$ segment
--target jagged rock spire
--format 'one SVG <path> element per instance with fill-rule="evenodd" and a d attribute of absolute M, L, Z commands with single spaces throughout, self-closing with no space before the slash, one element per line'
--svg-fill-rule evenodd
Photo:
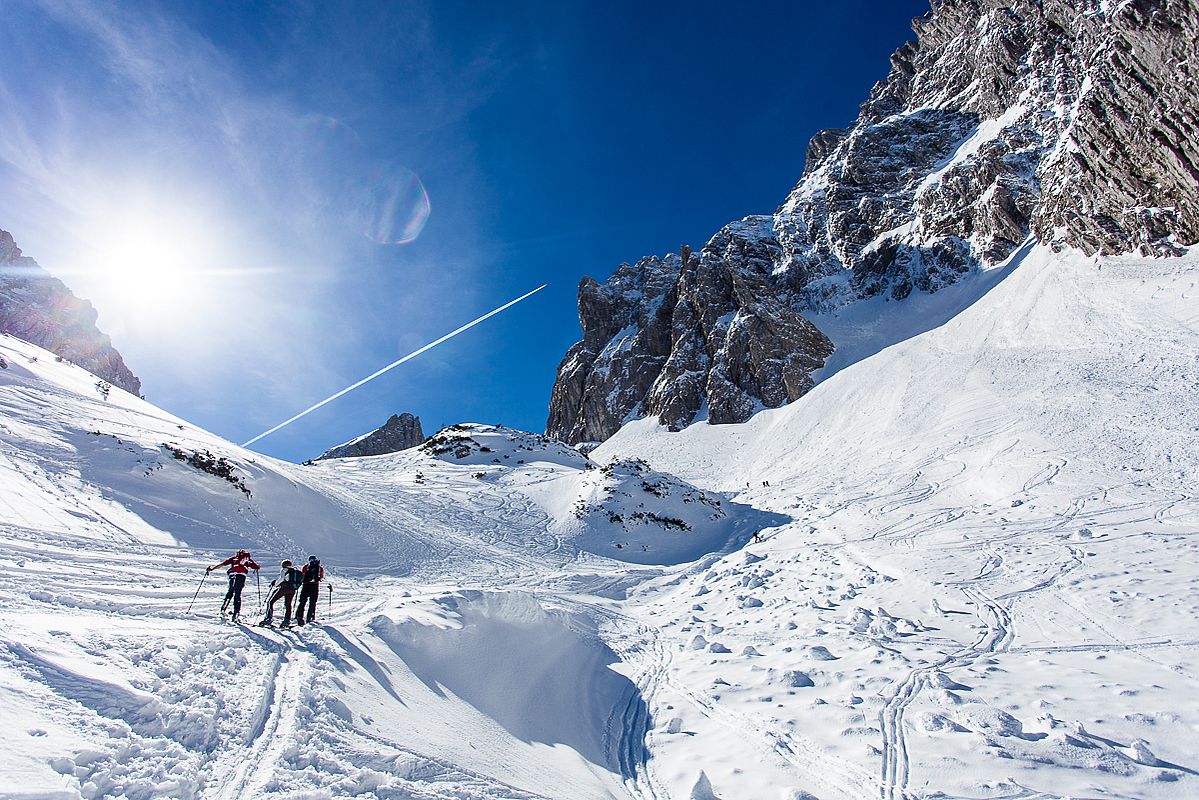
<path fill-rule="evenodd" d="M 418 446 L 425 441 L 419 417 L 407 412 L 397 415 L 392 415 L 380 428 L 341 445 L 331 448 L 313 460 L 380 455 L 396 452 Z"/>

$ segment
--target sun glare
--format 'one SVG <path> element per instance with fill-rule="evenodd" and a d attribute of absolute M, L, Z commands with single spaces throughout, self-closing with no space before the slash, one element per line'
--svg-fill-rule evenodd
<path fill-rule="evenodd" d="M 212 249 L 203 247 L 201 232 L 206 229 L 199 221 L 172 217 L 170 213 L 140 209 L 136 212 L 108 215 L 97 224 L 95 233 L 87 239 L 87 265 L 90 281 L 104 294 L 116 298 L 129 311 L 142 313 L 193 304 L 203 287 L 204 273 L 212 267 L 203 260 Z"/>
<path fill-rule="evenodd" d="M 145 218 L 125 221 L 113 228 L 105 239 L 97 243 L 97 267 L 102 273 L 101 277 L 119 291 L 147 301 L 172 299 L 186 287 L 189 272 L 197 266 L 189 261 L 194 256 L 180 236 L 161 220 Z"/>

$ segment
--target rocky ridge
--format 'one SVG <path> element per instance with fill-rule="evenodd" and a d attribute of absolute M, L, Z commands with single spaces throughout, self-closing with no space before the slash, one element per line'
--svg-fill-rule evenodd
<path fill-rule="evenodd" d="M 705 417 L 711 423 L 742 422 L 759 409 L 792 402 L 808 390 L 834 346 L 808 318 L 875 295 L 901 301 L 914 291 L 934 292 L 971 272 L 999 264 L 1029 238 L 1089 253 L 1172 255 L 1199 240 L 1199 104 L 1195 97 L 1199 11 L 1192 0 L 940 0 L 912 24 L 917 37 L 894 53 L 889 77 L 875 86 L 852 127 L 819 132 L 810 140 L 803 178 L 774 214 L 747 217 L 722 229 L 701 249 L 621 265 L 603 285 L 586 277 L 578 289 L 583 338 L 569 350 L 558 369 L 547 426 L 547 433 L 570 443 L 604 440 L 630 419 L 652 414 L 673 430 Z"/>
<path fill-rule="evenodd" d="M 97 313 L 90 302 L 77 298 L 63 282 L 51 276 L 31 258 L 23 255 L 10 233 L 0 230 L 0 330 L 48 350 L 84 368 L 108 382 L 136 395 L 141 394 L 141 382 L 126 365 L 121 355 L 112 345 L 110 338 L 96 327 Z"/>
<path fill-rule="evenodd" d="M 329 449 L 313 460 L 381 455 L 397 452 L 418 446 L 425 441 L 419 417 L 407 412 L 392 416 L 380 428 L 341 445 Z"/>

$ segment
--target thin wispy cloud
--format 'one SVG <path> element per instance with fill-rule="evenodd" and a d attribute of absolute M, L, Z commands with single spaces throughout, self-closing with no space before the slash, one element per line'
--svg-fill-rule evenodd
<path fill-rule="evenodd" d="M 342 59 L 361 57 L 367 37 L 403 35 L 389 50 L 389 69 L 448 84 L 401 107 L 387 107 L 393 126 L 415 137 L 364 140 L 353 127 L 353 116 L 370 116 L 370 93 L 355 95 L 369 109 L 356 112 L 314 80 L 312 91 L 296 92 L 296 80 L 262 81 L 307 69 L 294 49 L 283 49 L 269 72 L 253 72 L 190 25 L 154 6 L 51 1 L 13 4 L 5 10 L 30 36 L 10 49 L 0 78 L 0 166 L 10 190 L 0 195 L 0 226 L 13 231 L 23 248 L 100 308 L 102 324 L 135 368 L 169 378 L 174 395 L 209 393 L 211 410 L 248 383 L 255 391 L 241 394 L 249 424 L 279 416 L 275 406 L 292 407 L 291 396 L 324 392 L 403 340 L 424 335 L 440 322 L 435 297 L 471 302 L 479 265 L 461 236 L 440 249 L 429 244 L 402 254 L 379 251 L 386 243 L 411 242 L 420 233 L 431 205 L 408 158 L 442 129 L 468 114 L 492 92 L 499 50 L 488 49 L 466 63 L 444 70 L 420 6 L 404 6 L 404 24 L 388 30 L 348 25 Z M 157 308 L 133 301 L 96 252 L 148 226 L 188 231 L 178 248 L 194 290 L 177 307 Z M 320 5 L 298 10 L 282 35 L 304 43 L 323 27 Z M 149 395 L 162 398 L 163 384 L 143 374 Z"/>
<path fill-rule="evenodd" d="M 803 133 L 844 121 L 855 105 L 817 115 L 833 95 L 855 97 L 884 71 L 893 35 L 877 36 L 878 65 L 865 67 L 807 24 L 809 12 L 780 6 L 733 16 L 703 3 L 678 13 L 666 7 L 464 3 L 457 0 L 256 3 L 144 0 L 128 3 L 11 0 L 3 5 L 9 36 L 0 58 L 0 222 L 23 248 L 99 308 L 100 324 L 142 378 L 149 398 L 239 441 L 294 412 L 300 398 L 323 397 L 440 334 L 447 319 L 469 319 L 532 285 L 550 284 L 541 295 L 270 437 L 269 451 L 303 456 L 362 432 L 389 414 L 410 409 L 448 422 L 478 415 L 540 427 L 554 368 L 577 334 L 573 292 L 581 274 L 601 278 L 622 262 L 698 244 L 737 215 L 771 209 L 800 168 Z M 837 66 L 820 85 L 787 83 L 795 99 L 784 104 L 767 75 L 802 75 L 806 62 Z M 702 62 L 679 57 L 678 42 L 727 41 Z M 885 6 L 902 29 L 909 10 Z M 842 34 L 861 38 L 850 13 Z"/>

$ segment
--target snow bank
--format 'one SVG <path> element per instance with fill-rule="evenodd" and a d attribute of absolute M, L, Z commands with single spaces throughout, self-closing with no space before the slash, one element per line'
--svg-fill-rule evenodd
<path fill-rule="evenodd" d="M 497 722 L 513 736 L 524 741 L 568 746 L 589 762 L 617 774 L 634 773 L 644 759 L 641 742 L 650 719 L 636 685 L 610 667 L 618 661 L 616 654 L 596 635 L 593 624 L 583 616 L 547 612 L 531 596 L 515 593 L 464 592 L 437 600 L 446 616 L 436 625 L 409 620 L 397 623 L 385 616 L 374 618 L 369 627 L 396 652 L 410 671 L 433 693 L 450 693 Z M 643 730 L 624 730 L 623 719 L 636 719 Z M 621 732 L 622 740 L 613 739 L 613 732 Z"/>

